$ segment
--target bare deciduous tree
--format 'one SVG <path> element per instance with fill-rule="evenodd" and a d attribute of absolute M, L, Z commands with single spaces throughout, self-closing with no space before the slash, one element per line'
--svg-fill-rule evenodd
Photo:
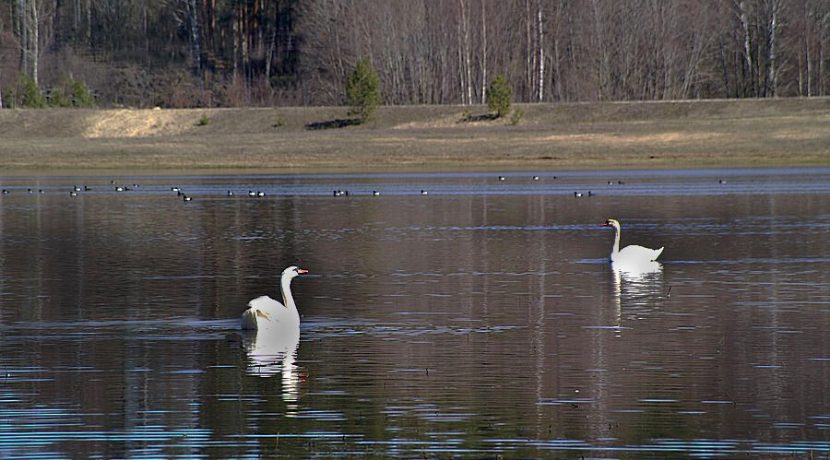
<path fill-rule="evenodd" d="M 9 0 L 0 12 L 0 28 L 9 32 L 4 46 L 15 48 L 18 59 L 6 63 L 5 76 L 21 73 L 37 78 L 46 88 L 70 72 L 96 84 L 105 104 L 127 100 L 140 105 L 181 105 L 191 95 L 181 87 L 200 88 L 204 103 L 241 104 L 342 104 L 344 83 L 358 56 L 366 56 L 378 72 L 385 104 L 484 104 L 490 77 L 501 73 L 511 85 L 516 102 L 668 99 L 722 97 L 814 96 L 826 94 L 829 75 L 826 51 L 830 45 L 830 3 L 826 0 L 629 0 L 625 2 L 610 0 L 346 0 Z"/>

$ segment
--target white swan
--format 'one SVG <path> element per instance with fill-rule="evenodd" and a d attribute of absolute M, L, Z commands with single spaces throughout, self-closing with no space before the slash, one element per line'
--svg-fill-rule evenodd
<path fill-rule="evenodd" d="M 252 300 L 248 304 L 248 309 L 242 314 L 241 323 L 242 329 L 251 330 L 277 330 L 292 331 L 299 328 L 300 319 L 290 288 L 291 280 L 301 274 L 308 273 L 308 271 L 291 265 L 282 272 L 280 286 L 284 304 L 267 296 L 261 296 Z"/>
<path fill-rule="evenodd" d="M 610 261 L 618 265 L 627 266 L 646 264 L 653 262 L 660 256 L 664 248 L 652 249 L 637 245 L 633 245 L 627 246 L 620 250 L 620 239 L 621 227 L 619 222 L 614 219 L 608 219 L 603 226 L 613 227 L 615 231 L 615 240 L 610 257 Z"/>

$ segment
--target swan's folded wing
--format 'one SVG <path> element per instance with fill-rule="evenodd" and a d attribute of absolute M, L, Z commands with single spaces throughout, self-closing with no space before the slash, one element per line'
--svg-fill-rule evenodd
<path fill-rule="evenodd" d="M 662 247 L 656 250 L 637 245 L 629 245 L 620 250 L 616 255 L 612 254 L 612 261 L 627 262 L 650 261 L 655 261 L 661 254 L 664 248 Z"/>
<path fill-rule="evenodd" d="M 263 310 L 267 312 L 270 311 L 277 311 L 278 308 L 285 308 L 283 304 L 276 300 L 267 296 L 261 296 L 252 300 L 248 303 L 248 307 L 252 309 Z"/>
<path fill-rule="evenodd" d="M 266 325 L 274 321 L 278 321 L 277 315 L 281 308 L 285 308 L 281 303 L 267 296 L 261 296 L 252 300 L 248 304 L 248 309 L 243 312 L 241 320 L 241 328 L 248 330 L 255 330 L 259 329 L 261 325 Z"/>

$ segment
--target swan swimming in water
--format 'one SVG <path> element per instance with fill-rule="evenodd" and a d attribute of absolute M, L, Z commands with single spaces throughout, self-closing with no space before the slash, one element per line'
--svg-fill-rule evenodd
<path fill-rule="evenodd" d="M 248 309 L 243 312 L 241 322 L 242 329 L 259 331 L 268 330 L 293 330 L 299 328 L 300 319 L 290 288 L 291 279 L 309 271 L 292 265 L 282 272 L 280 284 L 280 288 L 284 304 L 267 296 L 261 296 L 252 300 L 248 304 Z"/>
<path fill-rule="evenodd" d="M 648 264 L 655 261 L 660 255 L 664 248 L 652 249 L 637 245 L 633 245 L 627 246 L 620 250 L 620 239 L 621 227 L 619 222 L 614 219 L 608 219 L 603 226 L 612 227 L 615 231 L 615 241 L 609 258 L 611 262 L 620 265 L 631 265 Z"/>

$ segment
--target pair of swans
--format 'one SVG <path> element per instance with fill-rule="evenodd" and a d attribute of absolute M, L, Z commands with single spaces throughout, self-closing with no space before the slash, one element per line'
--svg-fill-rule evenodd
<path fill-rule="evenodd" d="M 268 296 L 261 296 L 250 301 L 247 310 L 242 314 L 241 327 L 245 330 L 274 330 L 291 331 L 299 329 L 300 319 L 290 288 L 290 284 L 293 279 L 300 275 L 308 273 L 307 270 L 294 266 L 290 266 L 281 273 L 280 288 L 284 304 Z M 637 245 L 629 245 L 620 250 L 621 225 L 616 219 L 607 219 L 603 226 L 615 229 L 615 238 L 609 258 L 611 262 L 615 264 L 632 266 L 653 263 L 661 254 L 664 248 L 652 249 Z"/>
<path fill-rule="evenodd" d="M 247 330 L 263 331 L 269 334 L 299 334 L 300 318 L 290 288 L 291 281 L 299 275 L 306 274 L 307 270 L 294 266 L 290 266 L 281 273 L 280 288 L 284 304 L 268 296 L 261 296 L 250 301 L 247 310 L 242 314 L 241 323 L 242 329 Z M 612 227 L 615 231 L 615 238 L 610 257 L 610 261 L 617 266 L 646 266 L 655 262 L 665 248 L 652 249 L 637 245 L 629 245 L 620 250 L 620 243 L 621 225 L 616 219 L 608 219 L 603 226 Z"/>
<path fill-rule="evenodd" d="M 268 296 L 261 296 L 250 301 L 241 318 L 241 329 L 256 332 L 255 336 L 248 346 L 248 353 L 253 365 L 265 374 L 275 373 L 274 362 L 282 361 L 281 371 L 284 379 L 293 383 L 286 386 L 296 388 L 296 378 L 293 363 L 300 336 L 300 317 L 291 290 L 291 280 L 309 271 L 295 266 L 291 266 L 283 270 L 280 281 L 280 287 L 283 303 Z M 609 258 L 614 268 L 627 272 L 640 273 L 649 273 L 659 270 L 659 263 L 655 262 L 665 248 L 652 249 L 637 245 L 630 245 L 620 249 L 621 225 L 616 219 L 609 219 L 602 225 L 615 229 L 615 238 Z"/>

